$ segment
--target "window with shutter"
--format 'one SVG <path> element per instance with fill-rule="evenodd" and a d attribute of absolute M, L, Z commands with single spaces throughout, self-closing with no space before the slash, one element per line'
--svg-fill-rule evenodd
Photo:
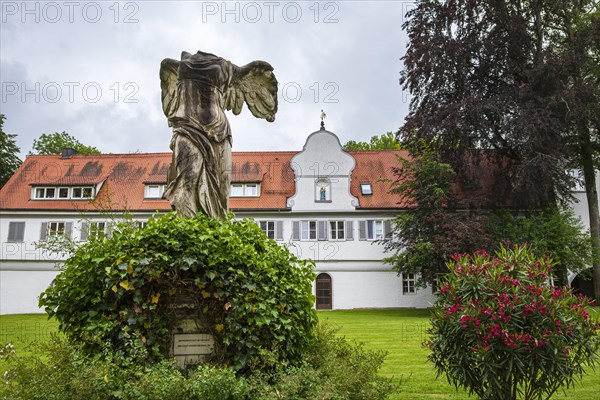
<path fill-rule="evenodd" d="M 273 239 L 275 239 L 275 222 L 273 221 L 260 221 L 259 225 L 262 230 L 264 231 L 268 238 Z"/>
<path fill-rule="evenodd" d="M 384 238 L 384 222 L 381 220 L 368 220 L 364 221 L 359 221 L 359 240 L 380 240 Z"/>
<path fill-rule="evenodd" d="M 317 238 L 317 222 L 315 221 L 301 221 L 300 228 L 300 239 L 303 240 L 316 240 Z"/>
<path fill-rule="evenodd" d="M 344 221 L 329 221 L 330 234 L 329 236 L 331 240 L 345 240 L 346 238 L 345 229 L 345 225 Z"/>
<path fill-rule="evenodd" d="M 58 221 L 51 221 L 42 223 L 40 236 L 40 240 L 43 241 L 47 240 L 48 236 L 62 235 L 70 239 L 72 232 L 72 222 Z"/>

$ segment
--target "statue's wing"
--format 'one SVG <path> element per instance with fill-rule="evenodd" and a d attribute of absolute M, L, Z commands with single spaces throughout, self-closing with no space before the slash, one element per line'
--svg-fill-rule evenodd
<path fill-rule="evenodd" d="M 161 92 L 161 96 L 163 111 L 168 118 L 173 116 L 178 107 L 177 84 L 179 61 L 167 58 L 162 61 L 160 70 Z"/>
<path fill-rule="evenodd" d="M 277 99 L 278 83 L 273 73 L 273 67 L 265 61 L 255 61 L 242 67 L 238 67 L 233 64 L 232 77 L 228 89 L 225 95 L 224 108 L 232 110 L 235 115 L 240 114 L 244 101 L 255 117 L 259 118 L 263 118 L 270 122 L 274 121 L 277 110 Z"/>

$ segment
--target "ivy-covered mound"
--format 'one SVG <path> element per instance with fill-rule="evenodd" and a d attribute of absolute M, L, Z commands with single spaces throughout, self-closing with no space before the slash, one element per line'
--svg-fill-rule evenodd
<path fill-rule="evenodd" d="M 60 322 L 59 329 L 76 342 L 82 343 L 87 351 L 98 354 L 107 347 L 120 351 L 125 356 L 139 358 L 141 354 L 151 360 L 159 360 L 168 354 L 169 337 L 173 324 L 173 311 L 180 298 L 197 305 L 217 343 L 214 361 L 234 368 L 239 371 L 270 366 L 276 363 L 297 364 L 313 337 L 317 318 L 313 306 L 312 286 L 314 265 L 308 261 L 299 260 L 285 248 L 270 240 L 256 224 L 250 221 L 219 220 L 200 215 L 195 218 L 182 218 L 175 213 L 168 213 L 149 221 L 146 227 L 141 229 L 132 224 L 119 224 L 110 238 L 94 238 L 77 249 L 65 263 L 65 269 L 56 279 L 54 284 L 40 296 L 40 305 Z"/>

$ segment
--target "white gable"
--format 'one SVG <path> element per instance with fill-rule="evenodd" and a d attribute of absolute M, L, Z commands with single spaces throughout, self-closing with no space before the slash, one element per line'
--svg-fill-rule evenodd
<path fill-rule="evenodd" d="M 313 133 L 308 137 L 303 149 L 291 159 L 291 166 L 295 174 L 296 193 L 288 199 L 287 204 L 294 211 L 335 211 L 354 210 L 358 204 L 358 199 L 350 194 L 350 178 L 356 162 L 353 157 L 342 150 L 342 145 L 336 135 L 322 128 L 322 129 Z"/>

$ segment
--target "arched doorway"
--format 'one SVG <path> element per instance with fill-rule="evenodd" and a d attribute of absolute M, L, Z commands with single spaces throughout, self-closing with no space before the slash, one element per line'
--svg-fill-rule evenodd
<path fill-rule="evenodd" d="M 316 306 L 317 310 L 332 310 L 332 281 L 330 275 L 322 273 L 317 276 L 316 283 Z"/>

